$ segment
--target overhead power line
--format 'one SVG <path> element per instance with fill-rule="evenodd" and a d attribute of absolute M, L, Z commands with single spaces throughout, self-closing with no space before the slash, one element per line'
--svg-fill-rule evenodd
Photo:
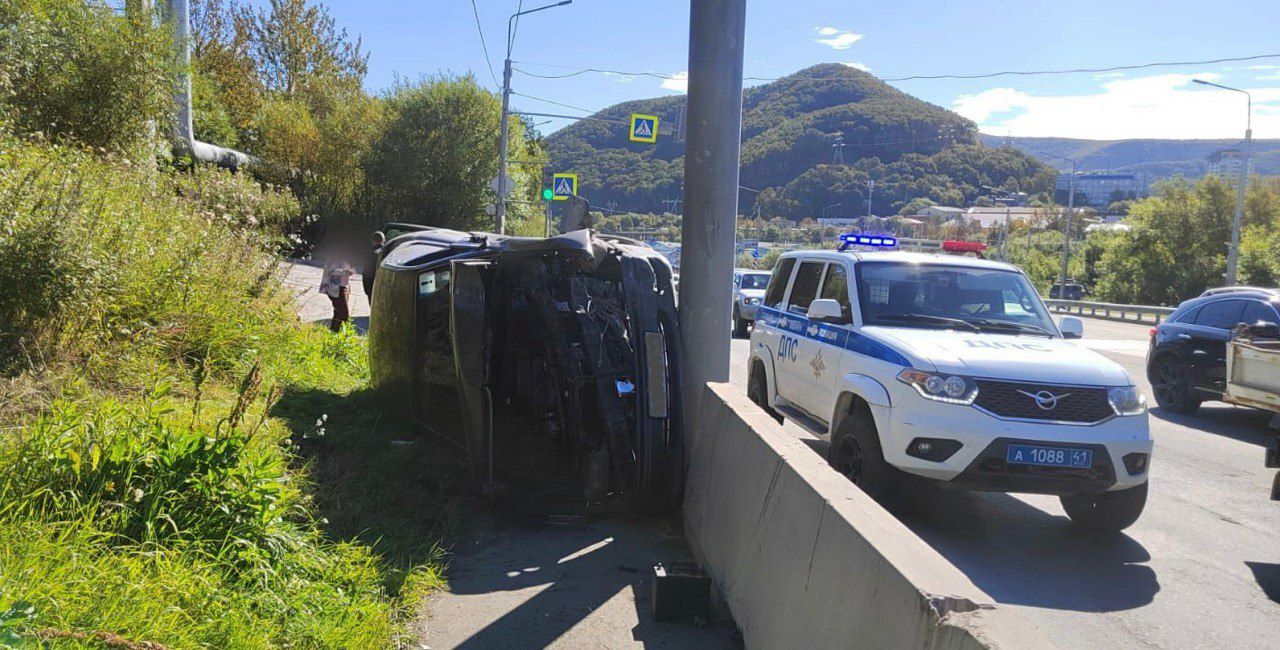
<path fill-rule="evenodd" d="M 590 114 L 596 114 L 603 111 L 592 110 L 549 99 L 530 95 L 513 90 L 509 94 L 537 101 L 579 111 Z"/>
<path fill-rule="evenodd" d="M 925 74 L 880 78 L 886 82 L 895 82 L 919 80 L 965 79 L 979 79 L 1003 76 L 1038 76 L 1125 71 L 1153 68 L 1245 62 L 1266 59 L 1280 58 L 1280 53 L 1273 53 L 1188 61 L 1167 61 L 1102 67 L 1034 70 L 1015 70 L 960 74 Z M 679 76 L 648 71 L 632 71 L 603 68 L 579 68 L 559 64 L 519 61 L 520 64 L 570 70 L 563 74 L 547 74 L 535 73 L 519 68 L 513 68 L 526 76 L 548 79 L 563 79 L 592 73 L 597 74 L 655 78 L 662 80 L 684 80 Z M 774 82 L 784 78 L 778 77 L 743 76 L 744 81 Z M 827 81 L 848 79 L 848 77 L 809 77 L 797 79 L 793 81 Z"/>
<path fill-rule="evenodd" d="M 476 25 L 486 62 L 491 78 L 496 86 L 500 87 L 501 85 L 498 80 L 494 71 L 484 35 L 478 10 L 475 0 L 471 0 Z"/>

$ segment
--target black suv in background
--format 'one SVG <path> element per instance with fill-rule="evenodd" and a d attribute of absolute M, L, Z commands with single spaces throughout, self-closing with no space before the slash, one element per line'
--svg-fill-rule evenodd
<path fill-rule="evenodd" d="M 1280 325 L 1280 292 L 1265 289 L 1243 288 L 1237 289 L 1213 289 L 1198 297 L 1184 302 L 1163 322 L 1151 330 L 1151 338 L 1147 359 L 1147 373 L 1156 400 L 1161 409 L 1176 413 L 1192 413 L 1206 400 L 1220 399 L 1225 389 L 1225 366 L 1227 347 L 1235 327 L 1242 322 L 1252 325 L 1262 322 Z"/>

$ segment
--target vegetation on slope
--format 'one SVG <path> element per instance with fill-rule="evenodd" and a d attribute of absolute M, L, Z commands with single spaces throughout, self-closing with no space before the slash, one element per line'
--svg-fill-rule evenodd
<path fill-rule="evenodd" d="M 871 207 L 874 214 L 893 214 L 912 199 L 921 198 L 958 206 L 993 193 L 988 187 L 1037 194 L 1052 189 L 1053 171 L 1024 153 L 981 146 L 973 123 L 945 109 L 914 98 L 861 71 L 836 63 L 810 67 L 780 80 L 744 90 L 741 184 L 763 192 L 742 195 L 742 212 L 753 212 L 757 200 L 764 216 L 797 219 L 821 215 L 825 207 L 840 203 L 830 217 L 864 214 L 870 179 L 876 181 Z M 547 149 L 557 169 L 578 172 L 583 194 L 597 205 L 640 212 L 661 210 L 664 201 L 681 197 L 685 145 L 678 136 L 662 136 L 656 145 L 628 142 L 625 125 L 583 120 L 547 137 Z M 658 115 L 664 124 L 679 126 L 685 104 L 684 96 L 625 102 L 602 111 L 597 116 L 624 120 L 632 112 Z M 843 140 L 843 165 L 831 164 L 837 136 Z"/>

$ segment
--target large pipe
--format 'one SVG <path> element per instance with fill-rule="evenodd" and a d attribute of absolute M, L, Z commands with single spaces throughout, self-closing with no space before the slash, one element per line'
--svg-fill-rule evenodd
<path fill-rule="evenodd" d="M 166 19 L 170 26 L 174 48 L 174 112 L 171 125 L 170 136 L 175 156 L 188 156 L 195 161 L 209 163 L 232 169 L 243 167 L 259 162 L 258 158 L 239 151 L 199 141 L 194 138 L 192 103 L 191 59 L 190 9 L 188 0 L 166 0 Z M 144 6 L 149 6 L 149 0 L 144 0 Z"/>
<path fill-rule="evenodd" d="M 683 351 L 684 430 L 687 446 L 699 433 L 700 402 L 705 382 L 729 380 L 731 295 L 735 226 L 737 211 L 744 48 L 745 0 L 691 0 L 684 203 L 679 310 Z"/>

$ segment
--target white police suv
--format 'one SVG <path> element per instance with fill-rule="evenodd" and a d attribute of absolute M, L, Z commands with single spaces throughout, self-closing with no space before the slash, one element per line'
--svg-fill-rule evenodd
<path fill-rule="evenodd" d="M 1068 340 L 1082 336 L 1082 321 L 1068 316 L 1055 325 L 1030 281 L 1015 266 L 976 258 L 891 251 L 860 252 L 800 251 L 783 254 L 774 269 L 751 335 L 748 395 L 778 420 L 784 416 L 815 432 L 830 435 L 829 463 L 873 496 L 883 496 L 905 473 L 972 490 L 1058 494 L 1069 517 L 1085 527 L 1116 531 L 1135 523 L 1145 505 L 1151 445 L 1144 397 L 1120 365 Z"/>

